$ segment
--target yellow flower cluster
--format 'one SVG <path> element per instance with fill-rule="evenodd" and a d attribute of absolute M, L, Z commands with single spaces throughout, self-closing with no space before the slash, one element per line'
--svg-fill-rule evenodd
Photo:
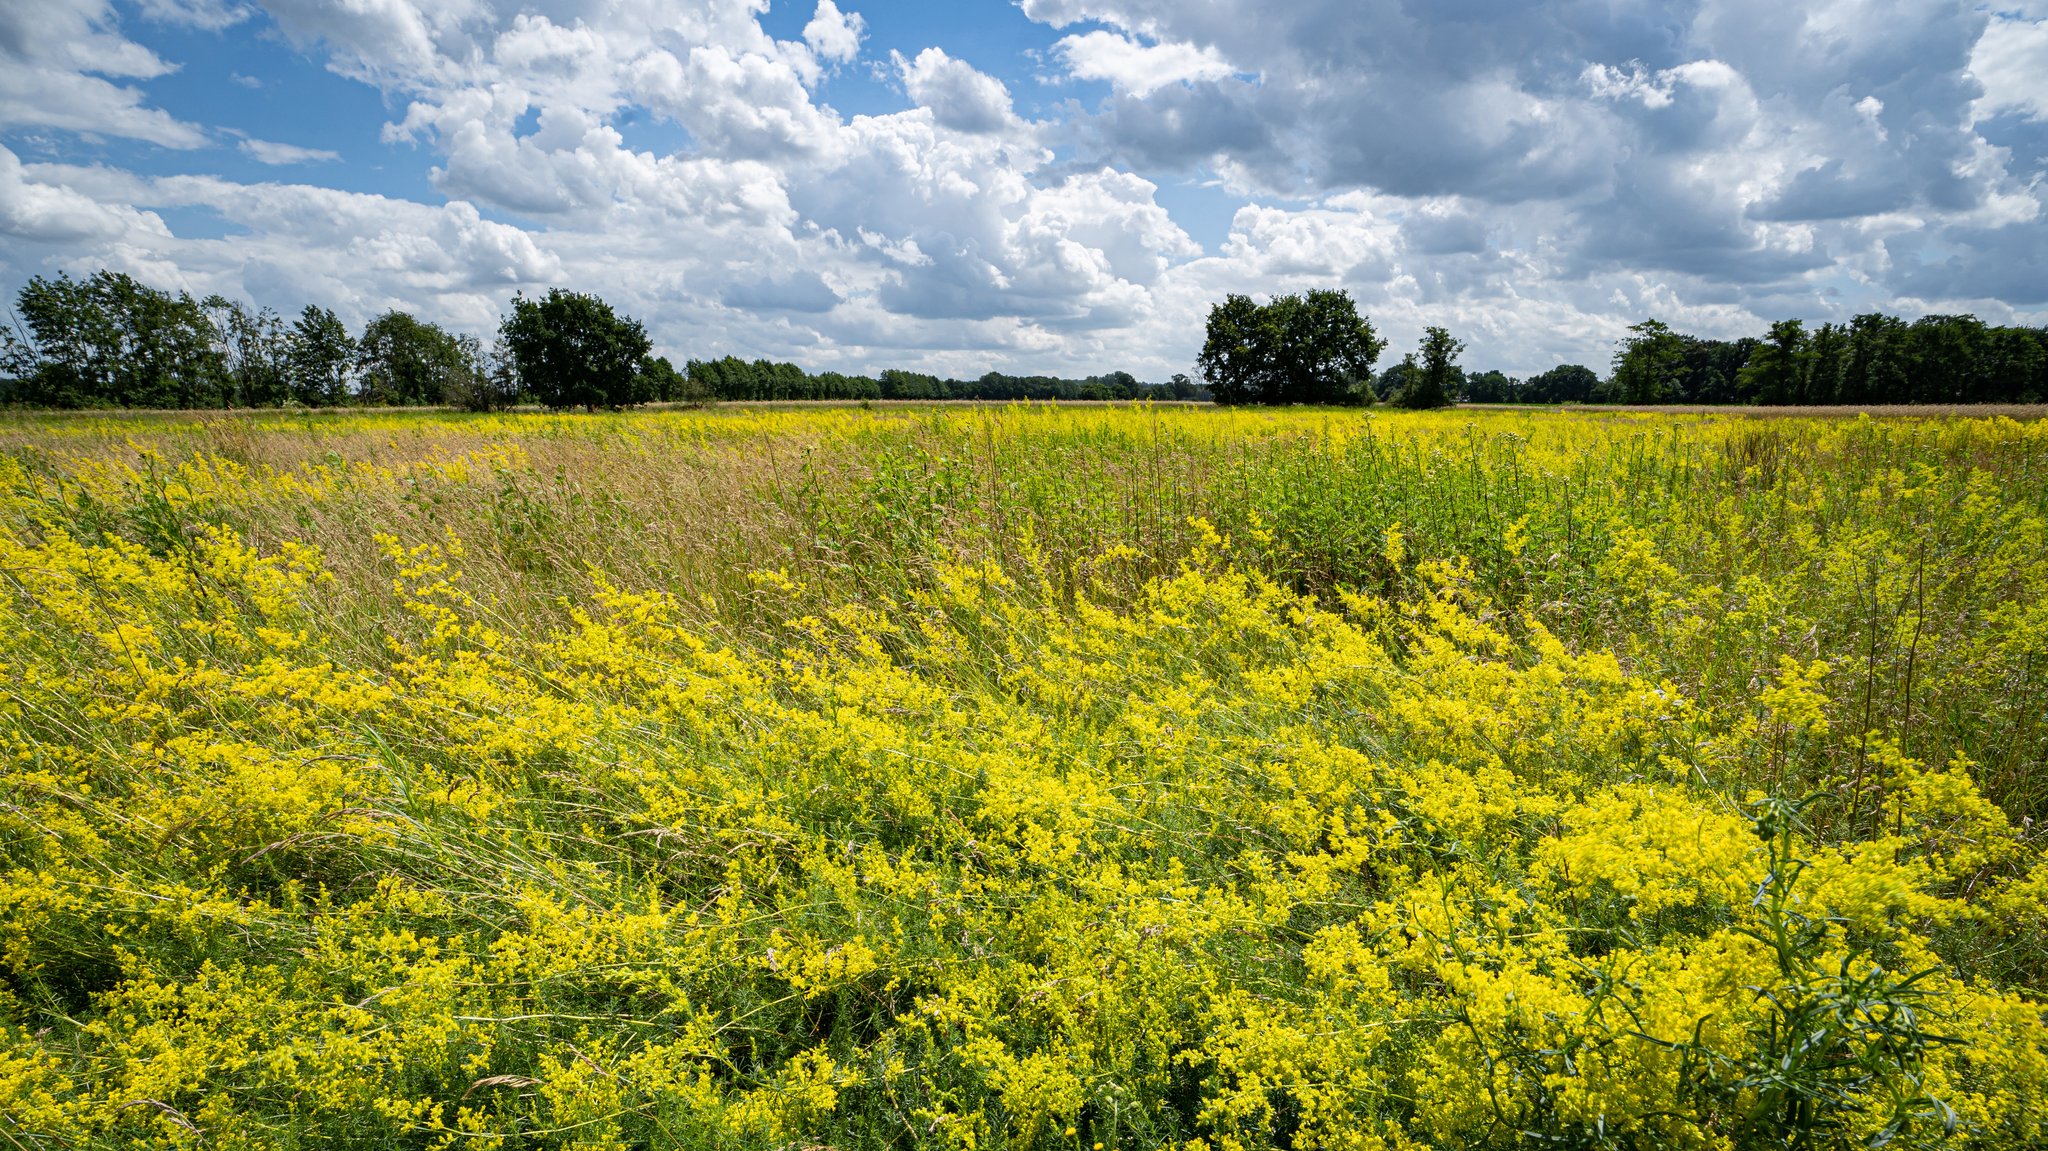
<path fill-rule="evenodd" d="M 326 464 L 327 485 L 147 459 L 55 486 L 42 463 L 0 453 L 0 1141 L 18 1147 L 1209 1147 L 1649 1147 L 2048 1146 L 2048 1037 L 2031 943 L 2048 925 L 2048 866 L 1961 756 L 1925 762 L 1870 727 L 1843 725 L 1864 683 L 1790 638 L 1710 700 L 1625 648 L 1570 639 L 1542 595 L 1502 602 L 1482 562 L 1426 549 L 1394 522 L 1360 540 L 1362 580 L 1316 596 L 1264 573 L 1254 557 L 1299 523 L 1269 511 L 1246 535 L 1197 517 L 1173 569 L 1132 579 L 1136 551 L 1056 552 L 1029 520 L 866 597 L 819 592 L 807 560 L 757 570 L 746 611 L 711 617 L 701 602 L 592 569 L 552 615 L 508 612 L 501 552 L 431 519 L 383 535 L 355 572 L 307 545 L 231 524 L 263 499 L 351 507 L 350 484 L 475 484 L 522 466 L 503 451 L 438 455 L 438 479 L 405 465 Z M 1593 563 L 1641 637 L 1679 636 L 1724 592 L 1682 581 L 1669 543 L 1612 520 Z M 165 522 L 88 516 L 152 474 Z M 1854 767 L 1816 801 L 1769 783 L 1817 761 Z M 1543 537 L 1520 512 L 1501 521 L 1511 555 L 1536 560 Z M 1729 612 L 1761 612 L 1762 584 Z"/>

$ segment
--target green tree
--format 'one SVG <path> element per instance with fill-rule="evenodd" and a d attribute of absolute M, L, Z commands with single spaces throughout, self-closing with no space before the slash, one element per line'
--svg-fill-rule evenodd
<path fill-rule="evenodd" d="M 488 412 L 508 409 L 518 401 L 519 385 L 509 357 L 501 342 L 486 350 L 475 336 L 458 336 L 462 352 L 462 368 L 451 378 L 445 400 L 456 407 L 475 412 Z"/>
<path fill-rule="evenodd" d="M 463 375 L 474 370 L 459 339 L 436 325 L 395 309 L 378 316 L 367 324 L 356 346 L 361 398 L 367 404 L 406 406 L 446 403 Z"/>
<path fill-rule="evenodd" d="M 1303 295 L 1284 295 L 1260 306 L 1245 295 L 1232 294 L 1210 311 L 1203 350 L 1198 361 L 1216 402 L 1224 404 L 1353 403 L 1370 393 L 1371 368 L 1384 346 L 1346 291 L 1313 290 Z M 1361 381 L 1368 385 L 1363 394 L 1357 389 Z"/>
<path fill-rule="evenodd" d="M 1455 361 L 1465 346 L 1452 337 L 1445 327 L 1431 326 L 1426 329 L 1418 354 L 1408 361 L 1407 378 L 1397 402 L 1404 408 L 1425 409 L 1449 406 L 1462 383 L 1463 373 Z"/>
<path fill-rule="evenodd" d="M 1477 373 L 1467 373 L 1463 379 L 1462 402 L 1481 403 L 1494 403 L 1511 402 L 1519 397 L 1521 382 L 1496 369 Z"/>
<path fill-rule="evenodd" d="M 1376 386 L 1378 401 L 1402 407 L 1405 391 L 1417 368 L 1414 353 L 1407 353 L 1400 362 L 1391 365 L 1379 374 Z"/>
<path fill-rule="evenodd" d="M 1987 333 L 1987 347 L 1984 363 L 1985 399 L 1996 402 L 2019 403 L 2039 403 L 2048 390 L 2048 342 L 2048 334 L 2037 330 L 2014 327 L 2000 327 Z"/>
<path fill-rule="evenodd" d="M 356 357 L 356 346 L 345 325 L 331 310 L 308 304 L 287 333 L 285 351 L 290 395 L 293 400 L 308 407 L 340 406 L 350 395 Z"/>
<path fill-rule="evenodd" d="M 20 379 L 18 401 L 57 407 L 112 406 L 174 408 L 215 407 L 225 402 L 226 373 L 213 328 L 200 304 L 190 296 L 155 290 L 127 275 L 102 270 L 85 279 L 33 277 L 17 294 L 18 328 L 0 334 L 0 368 Z"/>
<path fill-rule="evenodd" d="M 1618 402 L 1630 404 L 1651 404 L 1663 402 L 1680 394 L 1685 348 L 1683 339 L 1658 320 L 1649 319 L 1630 328 L 1632 335 L 1617 353 L 1610 383 L 1613 395 Z"/>
<path fill-rule="evenodd" d="M 645 361 L 642 369 L 646 377 L 646 383 L 643 390 L 656 401 L 702 406 L 713 402 L 718 398 L 695 371 L 686 373 L 677 370 L 666 357 L 655 357 Z"/>
<path fill-rule="evenodd" d="M 1585 366 L 1576 364 L 1562 364 L 1530 378 L 1523 386 L 1522 398 L 1525 402 L 1542 403 L 1587 403 L 1593 400 L 1595 390 L 1601 383 L 1597 373 Z"/>
<path fill-rule="evenodd" d="M 1987 373 L 1984 353 L 1988 340 L 1988 327 L 1974 315 L 1929 315 L 1916 320 L 1907 328 L 1907 375 L 1911 385 L 1902 402 L 1921 403 L 1971 403 L 1986 400 L 1982 385 Z"/>
<path fill-rule="evenodd" d="M 1825 323 L 1812 334 L 1808 349 L 1808 356 L 1801 384 L 1800 398 L 1803 403 L 1824 405 L 1839 402 L 1847 365 L 1848 340 L 1846 328 L 1832 323 Z"/>
<path fill-rule="evenodd" d="M 1803 398 L 1809 339 L 1802 320 L 1790 319 L 1773 323 L 1767 338 L 1752 351 L 1745 366 L 1740 369 L 1738 382 L 1744 394 L 1753 397 L 1755 402 L 1767 405 L 1783 405 L 1795 403 Z"/>
<path fill-rule="evenodd" d="M 648 378 L 641 367 L 652 345 L 639 321 L 618 315 L 598 296 L 554 289 L 538 300 L 514 296 L 511 313 L 501 323 L 500 336 L 523 390 L 548 409 L 618 407 L 645 402 Z"/>
<path fill-rule="evenodd" d="M 1849 330 L 1849 358 L 1841 399 L 1848 403 L 1908 403 L 1909 389 L 1908 362 L 1905 353 L 1907 340 L 1906 325 L 1903 320 L 1879 313 L 1868 313 L 1853 317 Z"/>
<path fill-rule="evenodd" d="M 280 316 L 267 307 L 253 312 L 240 303 L 214 293 L 201 302 L 202 309 L 212 327 L 214 345 L 220 355 L 225 377 L 225 404 L 230 407 L 264 407 L 280 405 L 288 396 L 288 377 L 286 329 Z"/>
<path fill-rule="evenodd" d="M 1248 295 L 1229 294 L 1223 303 L 1213 306 L 1207 320 L 1205 342 L 1197 362 L 1216 403 L 1226 405 L 1275 402 L 1266 391 L 1272 368 L 1270 361 L 1270 334 L 1260 332 L 1260 308 Z"/>

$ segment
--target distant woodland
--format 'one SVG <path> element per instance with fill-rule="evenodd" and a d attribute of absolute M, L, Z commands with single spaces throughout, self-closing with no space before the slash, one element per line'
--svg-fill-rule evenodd
<path fill-rule="evenodd" d="M 860 400 L 1208 400 L 1228 404 L 1394 404 L 1428 408 L 1456 402 L 1780 405 L 2030 403 L 2048 401 L 2048 329 L 1992 326 L 1971 315 L 1931 315 L 1912 320 L 1874 313 L 1811 328 L 1799 320 L 1780 321 L 1758 336 L 1724 341 L 1681 333 L 1654 319 L 1635 325 L 1603 372 L 1568 363 L 1526 378 L 1461 365 L 1462 343 L 1443 327 L 1430 327 L 1416 351 L 1380 366 L 1385 344 L 1343 291 L 1312 291 L 1259 303 L 1234 295 L 1212 309 L 1198 373 L 1150 383 L 1118 369 L 1080 379 L 990 372 L 969 381 L 898 369 L 856 376 L 760 359 L 690 359 L 680 367 L 654 354 L 645 326 L 592 295 L 555 289 L 539 297 L 515 296 L 493 340 L 458 334 L 400 310 L 387 311 L 353 332 L 333 311 L 310 304 L 291 317 L 215 295 L 201 298 L 151 287 L 124 273 L 101 271 L 80 279 L 35 277 L 18 294 L 10 324 L 0 332 L 0 404 L 57 408 L 220 408 L 450 405 L 483 411 L 528 403 L 550 408 L 617 408 L 653 402 Z"/>

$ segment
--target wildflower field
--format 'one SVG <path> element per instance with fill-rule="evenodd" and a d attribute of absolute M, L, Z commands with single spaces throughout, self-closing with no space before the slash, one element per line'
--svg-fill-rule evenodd
<path fill-rule="evenodd" d="M 1494 411 L 1423 414 L 1021 406 L 492 416 L 4 417 L 0 456 L 0 1148 L 495 1148 L 2038 1147 L 2048 1144 L 2048 872 L 2037 827 L 2048 814 L 2048 424 L 2001 419 L 1808 419 Z"/>

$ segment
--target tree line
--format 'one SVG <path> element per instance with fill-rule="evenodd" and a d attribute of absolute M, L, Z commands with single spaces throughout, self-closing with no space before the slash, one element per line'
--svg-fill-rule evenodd
<path fill-rule="evenodd" d="M 1455 402 L 1551 403 L 1823 405 L 2033 403 L 2048 401 L 2048 328 L 1988 325 L 1973 315 L 1930 315 L 1911 322 L 1875 312 L 1810 330 L 1797 319 L 1775 322 L 1765 336 L 1720 341 L 1679 333 L 1654 318 L 1635 325 L 1617 350 L 1607 378 L 1581 364 L 1564 364 L 1524 380 L 1496 370 L 1470 372 L 1457 362 L 1465 346 L 1442 327 L 1428 327 L 1417 350 L 1376 374 L 1371 369 L 1385 345 L 1346 292 L 1324 290 L 1275 297 L 1263 305 L 1238 294 L 1211 308 L 1199 361 L 1219 403 L 1394 404 L 1425 409 Z"/>
<path fill-rule="evenodd" d="M 1122 371 L 1079 379 L 991 372 L 970 381 L 894 369 L 872 376 L 807 371 L 793 363 L 727 358 L 688 361 L 682 370 L 656 355 L 643 325 L 592 295 L 552 288 L 541 297 L 515 296 L 490 344 L 392 309 L 354 333 L 330 310 L 309 304 L 292 319 L 213 294 L 202 299 L 150 287 L 123 273 L 100 271 L 82 279 L 35 277 L 18 293 L 13 324 L 0 331 L 0 402 L 49 407 L 205 408 L 449 404 L 485 411 L 528 401 L 551 409 L 730 400 L 1213 400 L 1225 404 L 1391 404 L 1427 408 L 1454 402 L 1752 404 L 2038 403 L 2048 399 L 2048 328 L 1992 326 L 1971 315 L 1930 315 L 1911 322 L 1875 312 L 1810 330 L 1801 320 L 1779 321 L 1760 337 L 1704 340 L 1650 319 L 1631 327 L 1605 378 L 1584 365 L 1564 364 L 1524 380 L 1496 371 L 1469 371 L 1458 362 L 1465 346 L 1442 327 L 1429 327 L 1415 351 L 1375 373 L 1386 344 L 1344 291 L 1318 290 L 1258 302 L 1238 294 L 1211 308 L 1199 361 L 1200 378 L 1148 384 Z"/>
<path fill-rule="evenodd" d="M 1040 375 L 1022 376 L 991 371 L 971 381 L 896 369 L 886 370 L 873 377 L 834 372 L 809 373 L 796 364 L 759 359 L 750 362 L 730 356 L 715 360 L 690 360 L 686 373 L 691 386 L 710 398 L 721 400 L 1110 400 L 1164 399 L 1196 400 L 1209 398 L 1207 389 L 1183 374 L 1164 384 L 1145 383 L 1122 371 L 1076 379 Z"/>
<path fill-rule="evenodd" d="M 124 273 L 101 271 L 81 279 L 35 277 L 18 293 L 12 325 L 0 330 L 0 403 L 59 408 L 218 408 L 454 405 L 482 411 L 531 402 L 551 409 L 624 407 L 650 402 L 704 403 L 722 400 L 922 399 L 1205 399 L 1208 390 L 1183 375 L 1166 384 L 1145 384 L 1125 371 L 1074 379 L 992 373 L 966 381 L 895 369 L 873 377 L 807 371 L 794 364 L 742 359 L 689 360 L 682 370 L 656 355 L 644 326 L 594 295 L 554 289 L 539 297 L 514 296 L 492 342 L 453 333 L 401 310 L 386 311 L 354 334 L 332 310 L 310 304 L 292 318 L 213 294 L 204 298 L 153 288 Z"/>

